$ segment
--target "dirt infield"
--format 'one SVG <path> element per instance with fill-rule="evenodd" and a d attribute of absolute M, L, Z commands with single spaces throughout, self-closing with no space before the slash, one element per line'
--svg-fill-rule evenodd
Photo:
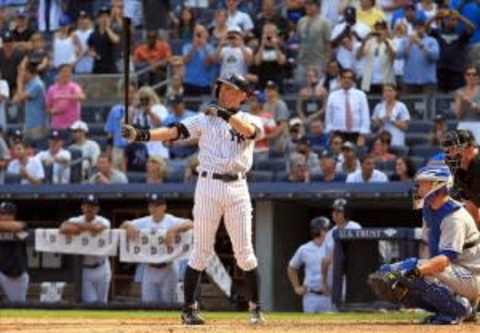
<path fill-rule="evenodd" d="M 284 316 L 268 315 L 268 321 L 265 325 L 253 327 L 245 323 L 248 316 L 235 314 L 229 319 L 227 313 L 220 316 L 213 314 L 205 315 L 209 325 L 194 327 L 185 327 L 180 325 L 176 315 L 170 314 L 164 317 L 153 318 L 149 316 L 142 318 L 132 318 L 127 314 L 125 319 L 118 318 L 110 319 L 103 316 L 95 318 L 88 318 L 88 315 L 83 318 L 77 316 L 68 318 L 62 315 L 56 316 L 55 312 L 51 312 L 51 318 L 27 318 L 22 315 L 16 317 L 14 312 L 4 313 L 0 312 L 0 333 L 35 333 L 39 332 L 54 333 L 156 333 L 162 332 L 171 333 L 195 332 L 210 333 L 246 333 L 255 332 L 270 333 L 277 332 L 298 333 L 302 332 L 337 333 L 379 333 L 396 332 L 406 333 L 419 332 L 423 333 L 452 332 L 464 333 L 471 332 L 480 332 L 480 324 L 466 324 L 458 326 L 425 326 L 417 324 L 415 316 L 410 316 L 412 319 L 389 320 L 377 320 L 370 317 L 365 319 L 335 318 L 330 317 L 326 319 L 321 316 L 305 316 L 300 314 Z"/>

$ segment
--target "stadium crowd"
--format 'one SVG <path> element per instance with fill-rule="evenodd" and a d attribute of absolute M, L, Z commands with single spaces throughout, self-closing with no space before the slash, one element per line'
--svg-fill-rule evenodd
<path fill-rule="evenodd" d="M 196 175 L 196 141 L 182 140 L 165 144 L 157 142 L 128 144 L 120 135 L 125 109 L 122 104 L 112 105 L 104 124 L 87 121 L 87 89 L 76 78 L 88 75 L 93 82 L 96 75 L 121 73 L 123 66 L 123 13 L 130 15 L 134 24 L 131 69 L 141 74 L 129 86 L 131 100 L 129 122 L 138 127 L 147 128 L 169 125 L 200 112 L 202 108 L 189 108 L 190 98 L 211 98 L 216 79 L 238 73 L 247 77 L 255 89 L 244 109 L 263 119 L 266 137 L 256 143 L 254 167 L 249 176 L 252 181 L 326 182 L 382 182 L 411 180 L 416 168 L 437 152 L 441 137 L 449 127 L 469 128 L 480 141 L 480 93 L 477 67 L 480 57 L 480 5 L 477 1 L 389 0 L 217 0 L 161 0 L 112 0 L 58 1 L 0 0 L 0 128 L 0 181 L 11 184 L 71 183 L 190 182 Z M 451 111 L 423 123 L 402 98 L 407 95 L 424 96 L 442 93 L 453 98 Z M 295 96 L 295 104 L 287 103 L 286 96 Z M 372 105 L 371 96 L 381 97 Z M 166 81 L 166 87 L 157 84 Z"/>

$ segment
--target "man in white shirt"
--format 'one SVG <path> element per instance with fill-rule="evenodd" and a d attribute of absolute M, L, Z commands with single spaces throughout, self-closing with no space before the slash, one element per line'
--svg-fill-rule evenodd
<path fill-rule="evenodd" d="M 79 120 L 72 124 L 70 128 L 72 132 L 73 143 L 68 148 L 80 150 L 82 153 L 82 157 L 87 159 L 82 162 L 82 179 L 87 180 L 91 170 L 96 164 L 101 152 L 100 148 L 97 142 L 94 141 L 87 138 L 87 135 L 89 131 L 88 125 L 84 122 Z"/>
<path fill-rule="evenodd" d="M 21 177 L 20 184 L 30 184 L 34 185 L 42 183 L 45 177 L 44 169 L 41 161 L 37 158 L 28 156 L 25 144 L 21 141 L 16 141 L 14 144 L 14 154 L 16 158 L 8 163 L 7 174 L 17 175 Z"/>
<path fill-rule="evenodd" d="M 352 173 L 347 176 L 346 183 L 379 183 L 388 182 L 388 178 L 385 173 L 375 169 L 375 162 L 373 156 L 368 155 L 361 158 L 361 169 Z"/>
<path fill-rule="evenodd" d="M 238 0 L 226 0 L 227 10 L 227 25 L 230 29 L 235 27 L 238 28 L 242 31 L 246 32 L 251 31 L 254 27 L 254 25 L 251 18 L 248 14 L 238 10 Z"/>
<path fill-rule="evenodd" d="M 363 146 L 365 143 L 365 135 L 370 134 L 370 115 L 368 102 L 366 94 L 362 91 L 354 87 L 354 80 L 355 76 L 353 70 L 349 69 L 344 69 L 341 74 L 341 88 L 330 93 L 327 102 L 325 118 L 326 132 L 331 133 L 337 133 L 342 135 L 344 141 L 349 141 L 357 144 L 357 146 Z"/>
<path fill-rule="evenodd" d="M 10 91 L 8 83 L 6 80 L 0 79 L 0 126 L 4 132 L 5 131 L 7 130 L 7 124 L 6 105 L 8 100 L 10 96 Z"/>
<path fill-rule="evenodd" d="M 127 230 L 127 239 L 138 239 L 140 232 L 150 233 L 152 232 L 165 233 L 165 241 L 167 246 L 174 246 L 176 237 L 180 233 L 192 229 L 194 223 L 190 220 L 176 217 L 166 213 L 167 207 L 165 200 L 156 193 L 149 195 L 148 201 L 149 203 L 148 208 L 150 215 L 130 221 L 125 221 L 120 228 Z M 158 303 L 171 304 L 175 302 L 175 292 L 178 280 L 177 272 L 173 262 L 166 262 L 157 264 L 146 264 L 141 282 L 142 288 L 142 302 L 147 303 Z"/>
<path fill-rule="evenodd" d="M 323 290 L 325 276 L 322 275 L 321 268 L 322 261 L 326 256 L 325 238 L 330 226 L 330 220 L 325 217 L 321 216 L 313 219 L 310 223 L 310 229 L 312 240 L 299 247 L 289 263 L 287 271 L 289 279 L 296 294 L 303 297 L 303 311 L 306 313 L 315 313 L 329 311 L 331 310 L 331 300 L 325 289 Z M 304 282 L 300 284 L 298 275 L 298 271 L 303 265 L 305 272 Z"/>
<path fill-rule="evenodd" d="M 227 78 L 235 74 L 239 74 L 245 76 L 248 72 L 248 66 L 253 62 L 253 53 L 251 49 L 244 45 L 243 35 L 241 30 L 237 27 L 233 27 L 228 29 L 227 36 L 227 45 L 220 44 L 215 56 L 215 60 L 220 63 L 220 78 Z"/>
<path fill-rule="evenodd" d="M 324 279 L 324 283 L 323 289 L 330 293 L 333 285 L 333 269 L 334 249 L 335 243 L 333 235 L 335 230 L 350 229 L 360 229 L 362 228 L 360 224 L 351 220 L 350 217 L 352 212 L 346 199 L 340 198 L 334 201 L 331 207 L 332 209 L 332 219 L 335 224 L 333 228 L 329 230 L 325 238 L 324 244 L 326 256 L 324 260 L 322 260 L 321 266 L 322 276 L 328 276 L 328 279 Z M 342 298 L 345 294 L 345 282 L 344 280 L 343 285 Z"/>
<path fill-rule="evenodd" d="M 106 304 L 108 301 L 108 295 L 111 278 L 111 270 L 110 263 L 107 257 L 97 256 L 83 256 L 82 284 L 82 301 L 86 303 L 101 303 Z M 93 195 L 88 195 L 82 202 L 81 210 L 83 215 L 71 218 L 61 224 L 60 228 L 60 232 L 66 235 L 77 237 L 83 233 L 87 232 L 94 236 L 111 227 L 110 221 L 104 217 L 97 215 L 99 211 L 99 200 Z"/>
<path fill-rule="evenodd" d="M 70 184 L 70 171 L 71 153 L 67 150 L 63 149 L 63 141 L 62 134 L 57 130 L 52 130 L 49 137 L 49 146 L 48 150 L 42 151 L 37 154 L 36 158 L 42 162 L 44 169 L 51 168 L 51 179 L 47 179 L 53 184 Z"/>
<path fill-rule="evenodd" d="M 124 184 L 129 182 L 125 174 L 122 172 L 113 168 L 111 158 L 109 154 L 103 154 L 98 157 L 96 168 L 97 172 L 89 178 L 89 183 L 94 184 Z"/>

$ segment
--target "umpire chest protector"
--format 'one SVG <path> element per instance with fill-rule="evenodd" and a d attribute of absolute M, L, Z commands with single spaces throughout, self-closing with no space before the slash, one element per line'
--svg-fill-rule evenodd
<path fill-rule="evenodd" d="M 441 234 L 441 224 L 444 219 L 448 216 L 461 208 L 460 203 L 450 200 L 445 204 L 441 208 L 437 210 L 433 210 L 425 205 L 423 208 L 423 219 L 426 226 L 429 230 L 428 237 L 428 245 L 431 258 L 439 254 L 439 245 Z"/>

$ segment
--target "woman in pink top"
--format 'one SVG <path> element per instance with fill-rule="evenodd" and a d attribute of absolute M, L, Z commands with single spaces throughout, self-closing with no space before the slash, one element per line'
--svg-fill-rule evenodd
<path fill-rule="evenodd" d="M 85 99 L 85 95 L 81 87 L 76 83 L 71 80 L 72 74 L 72 66 L 68 64 L 65 64 L 60 66 L 56 83 L 49 88 L 47 94 L 47 107 L 48 111 L 51 116 L 51 129 L 67 129 L 76 121 L 80 120 L 81 102 Z"/>

